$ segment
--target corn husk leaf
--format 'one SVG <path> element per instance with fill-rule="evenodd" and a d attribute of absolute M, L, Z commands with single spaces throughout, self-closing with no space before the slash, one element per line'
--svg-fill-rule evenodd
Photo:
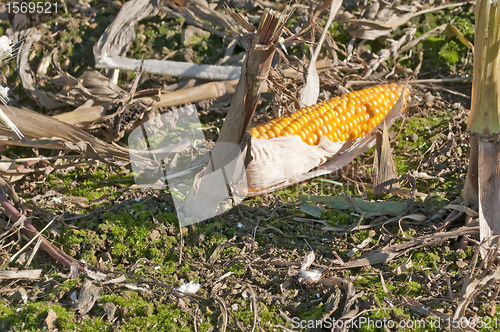
<path fill-rule="evenodd" d="M 385 8 L 378 13 L 376 20 L 369 20 L 364 18 L 360 19 L 355 19 L 349 18 L 341 21 L 348 24 L 348 31 L 351 36 L 362 39 L 374 40 L 375 39 L 382 36 L 386 36 L 390 34 L 392 30 L 404 24 L 414 17 L 446 8 L 453 7 L 457 7 L 466 4 L 465 2 L 450 4 L 431 8 L 412 13 L 398 14 L 392 9 Z"/>
<path fill-rule="evenodd" d="M 457 27 L 450 23 L 450 24 L 447 25 L 445 32 L 448 35 L 455 36 L 459 39 L 462 44 L 472 50 L 473 50 L 474 46 L 473 45 L 462 33 Z"/>
<path fill-rule="evenodd" d="M 316 69 L 316 61 L 319 55 L 324 41 L 327 35 L 329 27 L 341 6 L 343 0 L 336 0 L 334 1 L 330 0 L 331 4 L 330 6 L 330 10 L 328 19 L 321 36 L 318 44 L 314 52 L 311 57 L 306 78 L 306 85 L 302 91 L 300 101 L 305 106 L 309 106 L 315 104 L 319 95 L 320 89 L 320 82 L 318 73 Z"/>
<path fill-rule="evenodd" d="M 158 11 L 154 3 L 148 0 L 132 0 L 134 1 L 125 2 L 113 22 L 108 26 L 103 34 L 97 42 L 93 50 L 96 61 L 103 55 L 112 56 L 119 55 L 123 55 L 132 43 L 135 37 L 135 27 L 138 21 L 145 19 L 156 14 Z"/>

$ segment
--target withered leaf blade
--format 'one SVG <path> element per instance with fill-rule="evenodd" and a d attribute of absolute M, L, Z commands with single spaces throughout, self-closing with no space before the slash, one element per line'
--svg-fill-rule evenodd
<path fill-rule="evenodd" d="M 19 140 L 15 134 L 11 130 L 0 122 L 0 144 L 39 147 L 54 149 L 71 150 L 78 152 L 92 158 L 101 159 L 106 162 L 122 165 L 128 164 L 130 160 L 130 151 L 120 147 L 111 145 L 95 137 L 80 129 L 55 119 L 33 111 L 19 108 L 11 107 L 17 116 L 12 118 L 15 125 L 24 133 L 25 137 L 23 140 Z M 2 110 L 6 111 L 5 106 L 0 106 Z"/>
<path fill-rule="evenodd" d="M 122 55 L 128 48 L 135 38 L 135 26 L 138 21 L 146 18 L 156 13 L 158 10 L 152 2 L 148 0 L 135 0 L 124 3 L 115 19 L 107 28 L 94 47 L 93 51 L 96 61 L 101 56 L 105 54 L 109 56 Z"/>
<path fill-rule="evenodd" d="M 385 263 L 390 261 L 402 255 L 411 250 L 427 246 L 437 245 L 438 243 L 442 243 L 445 239 L 454 238 L 468 234 L 470 235 L 479 233 L 479 227 L 462 227 L 450 232 L 442 232 L 414 238 L 407 242 L 393 245 L 388 245 L 379 250 L 374 250 L 366 253 L 357 259 L 345 263 L 344 265 L 331 268 L 335 270 L 355 268 L 365 266 L 372 266 L 376 264 Z"/>
<path fill-rule="evenodd" d="M 315 50 L 311 55 L 311 58 L 307 72 L 306 81 L 306 85 L 302 91 L 300 100 L 303 105 L 308 106 L 312 105 L 316 103 L 319 95 L 320 89 L 320 84 L 319 77 L 318 73 L 316 69 L 316 61 L 320 53 L 323 43 L 325 40 L 328 33 L 328 30 L 340 7 L 342 3 L 342 0 L 336 0 L 334 1 L 330 0 L 330 10 L 328 19 L 321 36 L 318 44 Z"/>

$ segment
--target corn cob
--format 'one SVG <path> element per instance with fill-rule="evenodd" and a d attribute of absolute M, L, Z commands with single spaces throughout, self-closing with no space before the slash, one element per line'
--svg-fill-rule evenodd
<path fill-rule="evenodd" d="M 317 145 L 322 135 L 327 137 L 331 142 L 337 142 L 360 138 L 369 133 L 387 114 L 398 100 L 403 84 L 392 83 L 372 87 L 348 93 L 314 105 L 303 108 L 289 116 L 285 116 L 274 119 L 265 124 L 254 127 L 249 130 L 253 138 L 264 139 L 294 135 L 298 135 L 308 145 Z"/>

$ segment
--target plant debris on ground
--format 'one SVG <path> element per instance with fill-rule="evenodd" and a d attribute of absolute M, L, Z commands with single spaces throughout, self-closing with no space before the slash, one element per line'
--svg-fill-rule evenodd
<path fill-rule="evenodd" d="M 144 188 L 136 184 L 130 167 L 119 160 L 131 132 L 143 121 L 151 120 L 187 103 L 195 103 L 208 145 L 216 141 L 235 89 L 234 76 L 217 83 L 217 95 L 191 99 L 211 80 L 135 71 L 96 68 L 96 55 L 108 46 L 106 56 L 125 55 L 128 60 L 145 59 L 167 60 L 202 65 L 241 66 L 246 46 L 245 33 L 228 12 L 226 4 L 256 27 L 265 8 L 294 10 L 285 27 L 288 34 L 299 34 L 311 25 L 313 29 L 287 44 L 276 54 L 266 90 L 262 95 L 252 123 L 258 124 L 296 110 L 307 75 L 308 64 L 329 16 L 318 1 L 283 4 L 262 0 L 216 2 L 199 0 L 154 2 L 134 0 L 143 10 L 120 11 L 131 2 L 91 0 L 70 2 L 66 12 L 42 18 L 28 36 L 13 31 L 5 5 L 0 3 L 0 35 L 15 35 L 24 46 L 1 68 L 0 85 L 9 87 L 10 108 L 31 110 L 54 117 L 88 132 L 77 137 L 92 147 L 96 137 L 107 143 L 100 158 L 97 150 L 69 144 L 73 131 L 51 133 L 56 138 L 40 141 L 35 122 L 18 128 L 38 146 L 16 146 L 4 131 L 0 172 L 20 197 L 24 215 L 51 243 L 78 261 L 84 272 L 68 270 L 43 251 L 38 237 L 30 242 L 5 216 L 0 219 L 0 331 L 349 331 L 435 331 L 472 328 L 479 331 L 498 330 L 500 277 L 495 255 L 479 258 L 477 208 L 460 200 L 468 165 L 468 134 L 466 130 L 470 105 L 475 4 L 466 2 L 402 1 L 344 1 L 329 30 L 316 64 L 319 80 L 319 100 L 326 100 L 342 93 L 381 83 L 409 81 L 412 97 L 403 116 L 391 127 L 389 137 L 400 185 L 380 198 L 372 194 L 373 148 L 339 171 L 258 197 L 248 198 L 222 215 L 181 228 L 170 189 Z M 114 24 L 122 29 L 113 30 L 120 42 L 132 37 L 126 47 L 101 38 L 106 29 Z M 162 102 L 185 90 L 190 99 L 165 106 Z M 84 112 L 71 114 L 77 107 Z"/>

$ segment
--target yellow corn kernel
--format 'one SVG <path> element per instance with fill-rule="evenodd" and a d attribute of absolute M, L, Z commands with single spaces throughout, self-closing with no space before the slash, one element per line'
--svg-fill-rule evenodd
<path fill-rule="evenodd" d="M 402 84 L 391 83 L 363 89 L 358 91 L 354 91 L 311 106 L 302 108 L 289 116 L 285 116 L 272 120 L 265 124 L 254 127 L 249 130 L 252 137 L 260 139 L 269 139 L 297 134 L 306 144 L 315 145 L 319 144 L 320 137 L 323 136 L 334 142 L 360 138 L 369 133 L 387 114 L 396 102 L 403 88 Z"/>

